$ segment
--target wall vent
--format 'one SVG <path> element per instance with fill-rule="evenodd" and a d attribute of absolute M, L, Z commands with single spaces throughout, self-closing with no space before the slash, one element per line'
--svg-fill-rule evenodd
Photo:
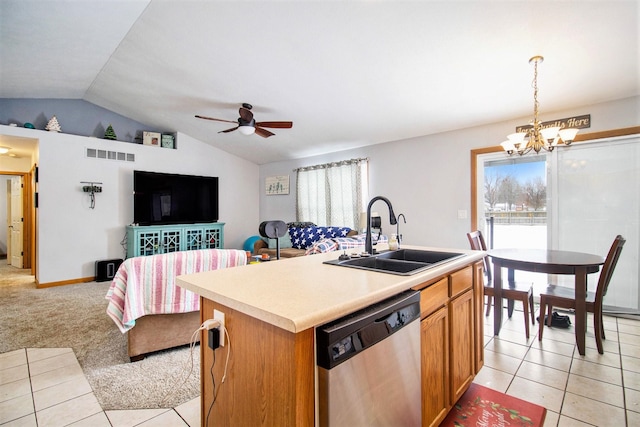
<path fill-rule="evenodd" d="M 122 152 L 104 150 L 100 149 L 90 148 L 86 148 L 86 157 L 91 158 L 104 159 L 122 161 L 131 162 L 135 162 L 135 154 Z"/>

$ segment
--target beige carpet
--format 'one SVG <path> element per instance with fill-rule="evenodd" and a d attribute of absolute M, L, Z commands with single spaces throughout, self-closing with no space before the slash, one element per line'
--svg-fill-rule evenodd
<path fill-rule="evenodd" d="M 41 289 L 36 289 L 34 279 L 27 270 L 21 270 L 7 265 L 6 260 L 0 260 L 0 353 L 23 348 L 50 348 L 69 347 L 73 349 L 103 409 L 133 409 L 174 407 L 198 396 L 200 392 L 199 371 L 199 346 L 193 352 L 193 365 L 189 347 L 156 353 L 139 362 L 131 363 L 127 355 L 126 340 L 106 313 L 107 301 L 105 297 L 110 282 L 94 282 Z"/>

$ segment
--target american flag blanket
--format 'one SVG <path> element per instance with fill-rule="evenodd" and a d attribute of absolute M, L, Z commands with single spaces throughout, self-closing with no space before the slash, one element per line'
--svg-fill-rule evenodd
<path fill-rule="evenodd" d="M 199 310 L 199 295 L 175 285 L 176 277 L 181 275 L 237 266 L 245 265 L 247 260 L 245 251 L 230 249 L 208 249 L 202 250 L 185 251 L 129 258 L 122 263 L 113 279 L 106 296 L 109 301 L 107 312 L 123 334 L 134 326 L 136 319 L 146 315 L 155 314 L 183 313 Z"/>
<path fill-rule="evenodd" d="M 344 250 L 353 249 L 361 246 L 363 251 L 364 249 L 366 234 L 360 234 L 355 236 L 347 238 L 338 237 L 322 239 L 316 242 L 306 250 L 305 255 L 329 252 L 340 250 Z M 379 236 L 373 235 L 372 238 L 372 242 L 375 246 L 376 243 L 387 243 L 387 237 L 383 235 Z"/>

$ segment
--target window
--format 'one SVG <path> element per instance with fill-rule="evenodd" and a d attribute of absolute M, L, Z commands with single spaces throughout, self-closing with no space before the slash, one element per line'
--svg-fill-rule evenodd
<path fill-rule="evenodd" d="M 365 202 L 368 198 L 368 159 L 352 159 L 344 161 L 300 168 L 295 170 L 297 176 L 296 197 L 296 220 L 312 222 L 318 225 L 333 226 L 347 226 L 357 230 L 359 223 L 359 215 L 365 208 Z"/>

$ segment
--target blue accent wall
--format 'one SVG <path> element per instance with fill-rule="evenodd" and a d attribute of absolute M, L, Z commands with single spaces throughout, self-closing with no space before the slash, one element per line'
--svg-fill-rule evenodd
<path fill-rule="evenodd" d="M 159 132 L 167 132 L 167 129 L 155 129 L 81 99 L 24 99 L 0 98 L 0 124 L 8 125 L 15 123 L 22 128 L 26 122 L 34 125 L 36 129 L 43 130 L 51 118 L 55 115 L 62 129 L 62 133 L 103 138 L 106 128 L 111 124 L 119 141 L 142 143 L 141 132 L 145 130 Z"/>

